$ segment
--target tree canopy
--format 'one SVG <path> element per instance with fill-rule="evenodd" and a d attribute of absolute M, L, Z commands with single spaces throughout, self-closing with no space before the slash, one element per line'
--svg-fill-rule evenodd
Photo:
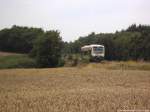
<path fill-rule="evenodd" d="M 70 54 L 78 54 L 81 52 L 80 50 L 83 45 L 96 44 L 100 44 L 104 45 L 106 50 L 105 55 L 105 59 L 108 60 L 150 60 L 150 26 L 148 25 L 139 25 L 133 24 L 126 29 L 119 31 L 114 32 L 116 33 L 99 33 L 97 34 L 93 32 L 86 36 L 82 37 L 81 37 L 73 42 L 63 42 L 58 31 L 44 31 L 40 28 L 32 28 L 27 27 L 15 26 L 15 25 L 8 29 L 6 28 L 1 30 L 0 33 L 0 51 L 4 51 L 20 53 L 24 53 L 31 54 L 31 56 L 36 57 L 37 62 L 42 64 L 38 66 L 57 66 L 54 64 L 57 64 L 59 59 L 63 53 L 63 56 Z M 54 58 L 56 57 L 57 59 Z"/>
<path fill-rule="evenodd" d="M 37 61 L 38 67 L 54 67 L 58 65 L 61 58 L 61 49 L 62 41 L 58 31 L 49 31 L 39 37 L 36 41 L 32 50 L 32 54 L 34 54 L 31 56 L 35 57 L 36 61 Z"/>
<path fill-rule="evenodd" d="M 33 47 L 33 44 L 35 40 L 36 40 L 38 36 L 43 34 L 45 32 L 42 29 L 38 28 L 31 28 L 25 27 L 15 26 L 15 24 L 12 28 L 8 29 L 4 29 L 0 31 L 0 50 L 3 51 L 13 52 L 22 53 L 29 53 Z"/>
<path fill-rule="evenodd" d="M 77 40 L 73 42 L 68 43 L 64 43 L 66 47 L 64 48 L 67 53 L 80 53 L 80 50 L 81 46 L 85 45 L 94 44 L 100 44 L 104 45 L 106 49 L 105 58 L 107 60 L 150 60 L 150 26 L 146 25 L 138 25 L 134 24 L 130 26 L 125 30 L 123 30 L 119 32 L 118 31 L 115 33 L 102 33 L 96 34 L 93 32 L 87 36 L 83 37 L 81 37 Z"/>

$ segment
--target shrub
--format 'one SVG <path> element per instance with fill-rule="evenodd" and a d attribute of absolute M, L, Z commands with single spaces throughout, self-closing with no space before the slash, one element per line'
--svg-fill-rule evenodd
<path fill-rule="evenodd" d="M 61 45 L 62 41 L 60 37 L 58 32 L 56 31 L 50 31 L 46 32 L 43 36 L 42 34 L 36 41 L 34 47 L 32 51 L 32 54 L 31 54 L 36 60 L 38 67 L 42 68 L 45 67 L 54 67 L 58 66 L 60 62 L 59 62 L 61 59 Z"/>

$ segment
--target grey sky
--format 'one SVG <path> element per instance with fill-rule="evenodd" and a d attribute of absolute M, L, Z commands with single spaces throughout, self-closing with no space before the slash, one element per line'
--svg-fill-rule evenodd
<path fill-rule="evenodd" d="M 141 24 L 150 24 L 150 0 L 0 0 L 0 29 L 8 27 L 10 27 L 15 24 L 16 25 L 27 26 L 40 27 L 46 30 L 57 29 L 61 31 L 61 35 L 63 38 L 63 40 L 68 41 L 77 39 L 79 36 L 83 36 L 89 34 L 90 32 L 94 32 L 98 33 L 103 32 L 115 32 L 116 30 L 120 30 L 127 27 L 132 24 L 134 23 Z"/>

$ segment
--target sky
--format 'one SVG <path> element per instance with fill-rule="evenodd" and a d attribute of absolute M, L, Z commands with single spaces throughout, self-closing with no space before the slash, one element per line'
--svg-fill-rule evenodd
<path fill-rule="evenodd" d="M 0 29 L 7 28 L 9 28 L 13 25 L 15 25 L 33 27 L 38 27 L 42 28 L 46 31 L 47 30 L 56 30 L 60 31 L 62 39 L 65 41 L 72 41 L 77 39 L 81 36 L 85 36 L 92 32 L 99 33 L 111 33 L 116 31 L 117 30 L 125 29 L 130 25 L 135 23 L 138 24 L 150 24 L 150 0 L 0 0 Z"/>

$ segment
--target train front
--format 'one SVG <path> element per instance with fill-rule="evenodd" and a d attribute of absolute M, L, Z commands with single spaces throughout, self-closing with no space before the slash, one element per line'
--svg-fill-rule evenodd
<path fill-rule="evenodd" d="M 96 45 L 92 47 L 92 53 L 91 51 L 92 60 L 95 61 L 100 61 L 104 59 L 105 53 L 105 47 L 101 45 L 97 45 L 96 47 Z"/>

